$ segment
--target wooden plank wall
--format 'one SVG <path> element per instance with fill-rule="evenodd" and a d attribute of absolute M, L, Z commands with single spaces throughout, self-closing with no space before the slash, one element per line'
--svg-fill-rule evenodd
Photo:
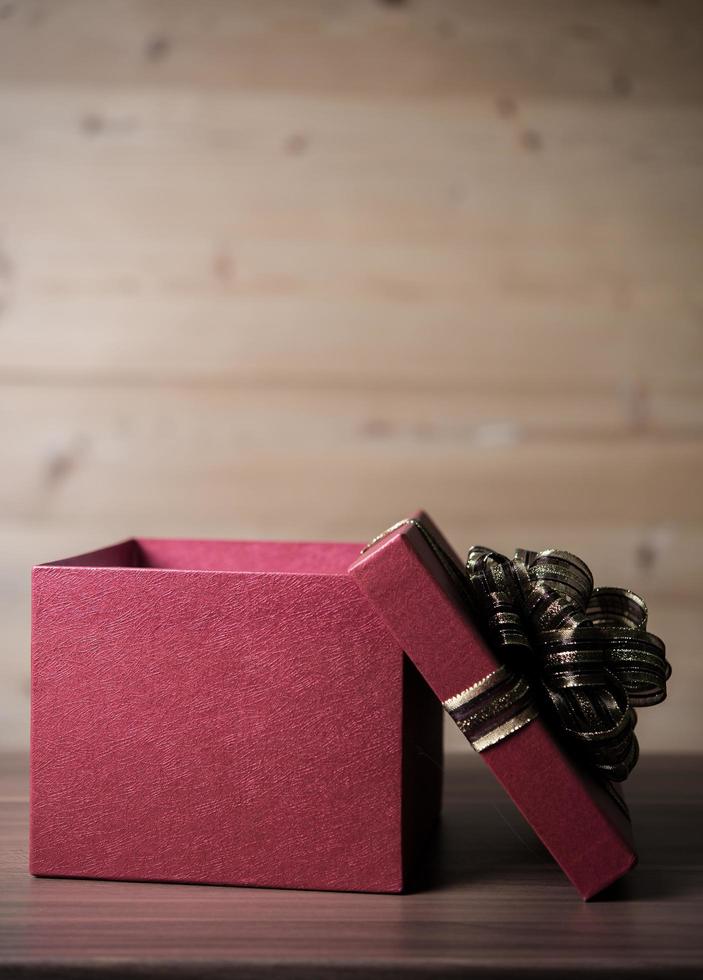
<path fill-rule="evenodd" d="M 342 0 L 1 0 L 0 13 L 0 698 L 2 743 L 23 744 L 28 732 L 28 566 L 131 535 L 366 538 L 422 503 L 463 550 L 470 542 L 574 549 L 590 562 L 599 580 L 643 590 L 653 608 L 652 625 L 667 638 L 675 672 L 669 705 L 640 715 L 644 750 L 703 748 L 701 713 L 703 354 L 703 9 L 699 3 L 415 0 L 401 3 Z"/>

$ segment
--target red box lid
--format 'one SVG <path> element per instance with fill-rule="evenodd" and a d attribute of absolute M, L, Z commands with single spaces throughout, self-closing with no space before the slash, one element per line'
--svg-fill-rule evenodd
<path fill-rule="evenodd" d="M 461 561 L 431 519 L 421 511 L 374 542 L 350 567 L 349 571 L 439 699 L 444 703 L 482 680 L 502 666 L 473 623 L 457 582 L 464 573 Z M 638 860 L 632 844 L 630 822 L 622 799 L 613 787 L 593 777 L 574 760 L 539 716 L 522 728 L 479 753 L 584 899 L 590 898 L 625 874 Z"/>

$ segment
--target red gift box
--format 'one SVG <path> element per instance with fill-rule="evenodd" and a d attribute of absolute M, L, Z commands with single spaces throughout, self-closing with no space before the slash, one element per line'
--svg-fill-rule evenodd
<path fill-rule="evenodd" d="M 392 892 L 403 890 L 440 809 L 442 708 L 346 570 L 362 546 L 351 544 L 139 540 L 33 569 L 30 871 L 37 875 Z"/>
<path fill-rule="evenodd" d="M 382 537 L 359 557 L 349 570 L 385 620 L 397 640 L 443 703 L 477 685 L 501 666 L 480 635 L 468 613 L 464 600 L 430 542 L 435 541 L 460 571 L 461 562 L 429 517 L 422 512 Z M 612 785 L 595 779 L 576 763 L 539 715 L 513 734 L 482 752 L 482 757 L 585 900 L 591 897 L 626 873 L 636 862 L 629 819 L 622 798 Z"/>

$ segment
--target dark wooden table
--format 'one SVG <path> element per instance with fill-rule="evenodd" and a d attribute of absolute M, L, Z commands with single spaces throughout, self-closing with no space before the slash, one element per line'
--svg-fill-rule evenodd
<path fill-rule="evenodd" d="M 635 817 L 641 864 L 628 877 L 594 902 L 583 904 L 476 757 L 469 754 L 448 757 L 444 824 L 429 858 L 425 886 L 414 894 L 390 896 L 30 878 L 27 872 L 27 798 L 26 759 L 5 756 L 0 775 L 1 850 L 0 855 L 0 977 L 278 977 L 282 978 L 361 977 L 535 977 L 546 972 L 562 978 L 622 973 L 628 977 L 703 976 L 703 792 L 703 757 L 645 757 L 628 784 L 628 797 Z"/>

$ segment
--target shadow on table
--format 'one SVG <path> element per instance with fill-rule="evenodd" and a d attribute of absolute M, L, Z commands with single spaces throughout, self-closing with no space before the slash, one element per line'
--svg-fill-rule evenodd
<path fill-rule="evenodd" d="M 446 789 L 442 820 L 428 846 L 424 861 L 412 880 L 410 891 L 441 890 L 474 883 L 482 885 L 528 883 L 532 887 L 566 881 L 554 860 L 487 770 L 472 760 L 452 760 L 447 769 Z M 632 872 L 597 896 L 592 902 L 641 902 L 703 894 L 703 880 L 691 855 L 699 852 L 699 828 L 703 826 L 703 793 L 685 764 L 664 755 L 646 758 L 628 787 L 639 863 Z"/>

